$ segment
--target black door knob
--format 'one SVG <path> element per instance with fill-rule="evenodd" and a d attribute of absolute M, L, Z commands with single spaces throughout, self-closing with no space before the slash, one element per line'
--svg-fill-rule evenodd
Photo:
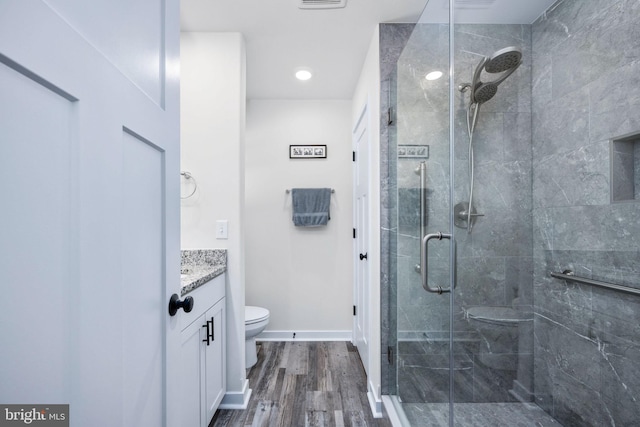
<path fill-rule="evenodd" d="M 170 299 L 169 304 L 169 312 L 170 316 L 174 316 L 177 312 L 179 308 L 183 308 L 183 310 L 187 313 L 191 311 L 193 307 L 194 301 L 191 296 L 186 297 L 184 300 L 180 300 L 178 294 L 173 294 Z"/>
<path fill-rule="evenodd" d="M 368 259 L 368 254 L 366 253 L 364 254 L 359 254 L 360 261 L 361 260 Z"/>

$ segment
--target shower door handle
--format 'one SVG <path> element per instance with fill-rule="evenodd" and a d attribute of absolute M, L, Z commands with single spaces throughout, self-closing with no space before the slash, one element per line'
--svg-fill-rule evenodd
<path fill-rule="evenodd" d="M 420 200 L 419 210 L 420 220 L 420 236 L 419 234 L 420 242 L 420 256 L 422 256 L 423 251 L 422 244 L 422 240 L 425 236 L 426 232 L 426 211 L 427 207 L 426 190 L 426 161 L 421 161 L 419 166 L 413 171 L 420 176 L 420 192 L 419 196 Z M 421 274 L 422 268 L 420 264 L 415 265 L 415 271 L 419 274 Z"/>
<path fill-rule="evenodd" d="M 422 283 L 422 287 L 427 291 L 433 293 L 441 294 L 446 292 L 450 292 L 450 288 L 443 289 L 442 287 L 438 285 L 432 288 L 428 283 L 428 247 L 429 241 L 435 238 L 439 240 L 446 239 L 451 239 L 451 234 L 444 234 L 440 232 L 431 234 L 427 234 L 422 241 L 421 262 L 420 266 Z"/>

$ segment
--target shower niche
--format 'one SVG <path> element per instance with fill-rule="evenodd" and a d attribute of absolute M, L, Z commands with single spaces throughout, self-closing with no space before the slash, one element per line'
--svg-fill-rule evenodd
<path fill-rule="evenodd" d="M 623 202 L 640 200 L 640 132 L 623 136 L 611 140 L 610 154 L 611 162 L 611 202 Z"/>

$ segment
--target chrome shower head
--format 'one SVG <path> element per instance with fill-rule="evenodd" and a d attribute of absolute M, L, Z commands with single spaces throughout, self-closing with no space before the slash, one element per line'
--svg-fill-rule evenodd
<path fill-rule="evenodd" d="M 498 85 L 492 82 L 485 83 L 479 82 L 473 92 L 473 99 L 475 103 L 481 104 L 486 102 L 493 98 L 496 93 L 497 93 Z"/>
<path fill-rule="evenodd" d="M 517 68 L 520 65 L 522 57 L 522 53 L 518 48 L 511 46 L 496 51 L 486 62 L 484 66 L 485 71 L 489 73 L 498 73 Z"/>
<path fill-rule="evenodd" d="M 472 88 L 470 99 L 472 103 L 483 103 L 493 98 L 497 91 L 497 87 L 517 69 L 522 62 L 522 52 L 517 47 L 507 47 L 497 51 L 490 57 L 483 57 L 479 64 L 477 65 L 470 84 L 465 84 L 460 86 L 460 91 L 464 91 L 468 88 Z M 495 80 L 487 83 L 481 82 L 480 78 L 483 70 L 489 73 L 504 73 Z"/>

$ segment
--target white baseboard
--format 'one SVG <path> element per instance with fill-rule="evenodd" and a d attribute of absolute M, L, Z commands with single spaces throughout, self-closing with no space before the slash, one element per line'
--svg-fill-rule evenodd
<path fill-rule="evenodd" d="M 248 380 L 245 380 L 242 390 L 237 392 L 226 392 L 218 409 L 246 410 L 253 390 L 249 388 L 249 384 Z"/>
<path fill-rule="evenodd" d="M 281 331 L 265 330 L 256 337 L 256 341 L 352 341 L 352 330 L 324 331 Z"/>
<path fill-rule="evenodd" d="M 383 409 L 382 400 L 377 397 L 380 393 L 380 389 L 378 386 L 377 391 L 375 385 L 371 382 L 371 378 L 367 378 L 367 396 L 372 414 L 376 418 L 383 418 Z"/>
<path fill-rule="evenodd" d="M 367 396 L 372 413 L 373 417 L 376 418 L 383 418 L 382 405 L 382 401 L 377 401 L 373 393 L 370 390 L 368 393 L 367 391 Z"/>

